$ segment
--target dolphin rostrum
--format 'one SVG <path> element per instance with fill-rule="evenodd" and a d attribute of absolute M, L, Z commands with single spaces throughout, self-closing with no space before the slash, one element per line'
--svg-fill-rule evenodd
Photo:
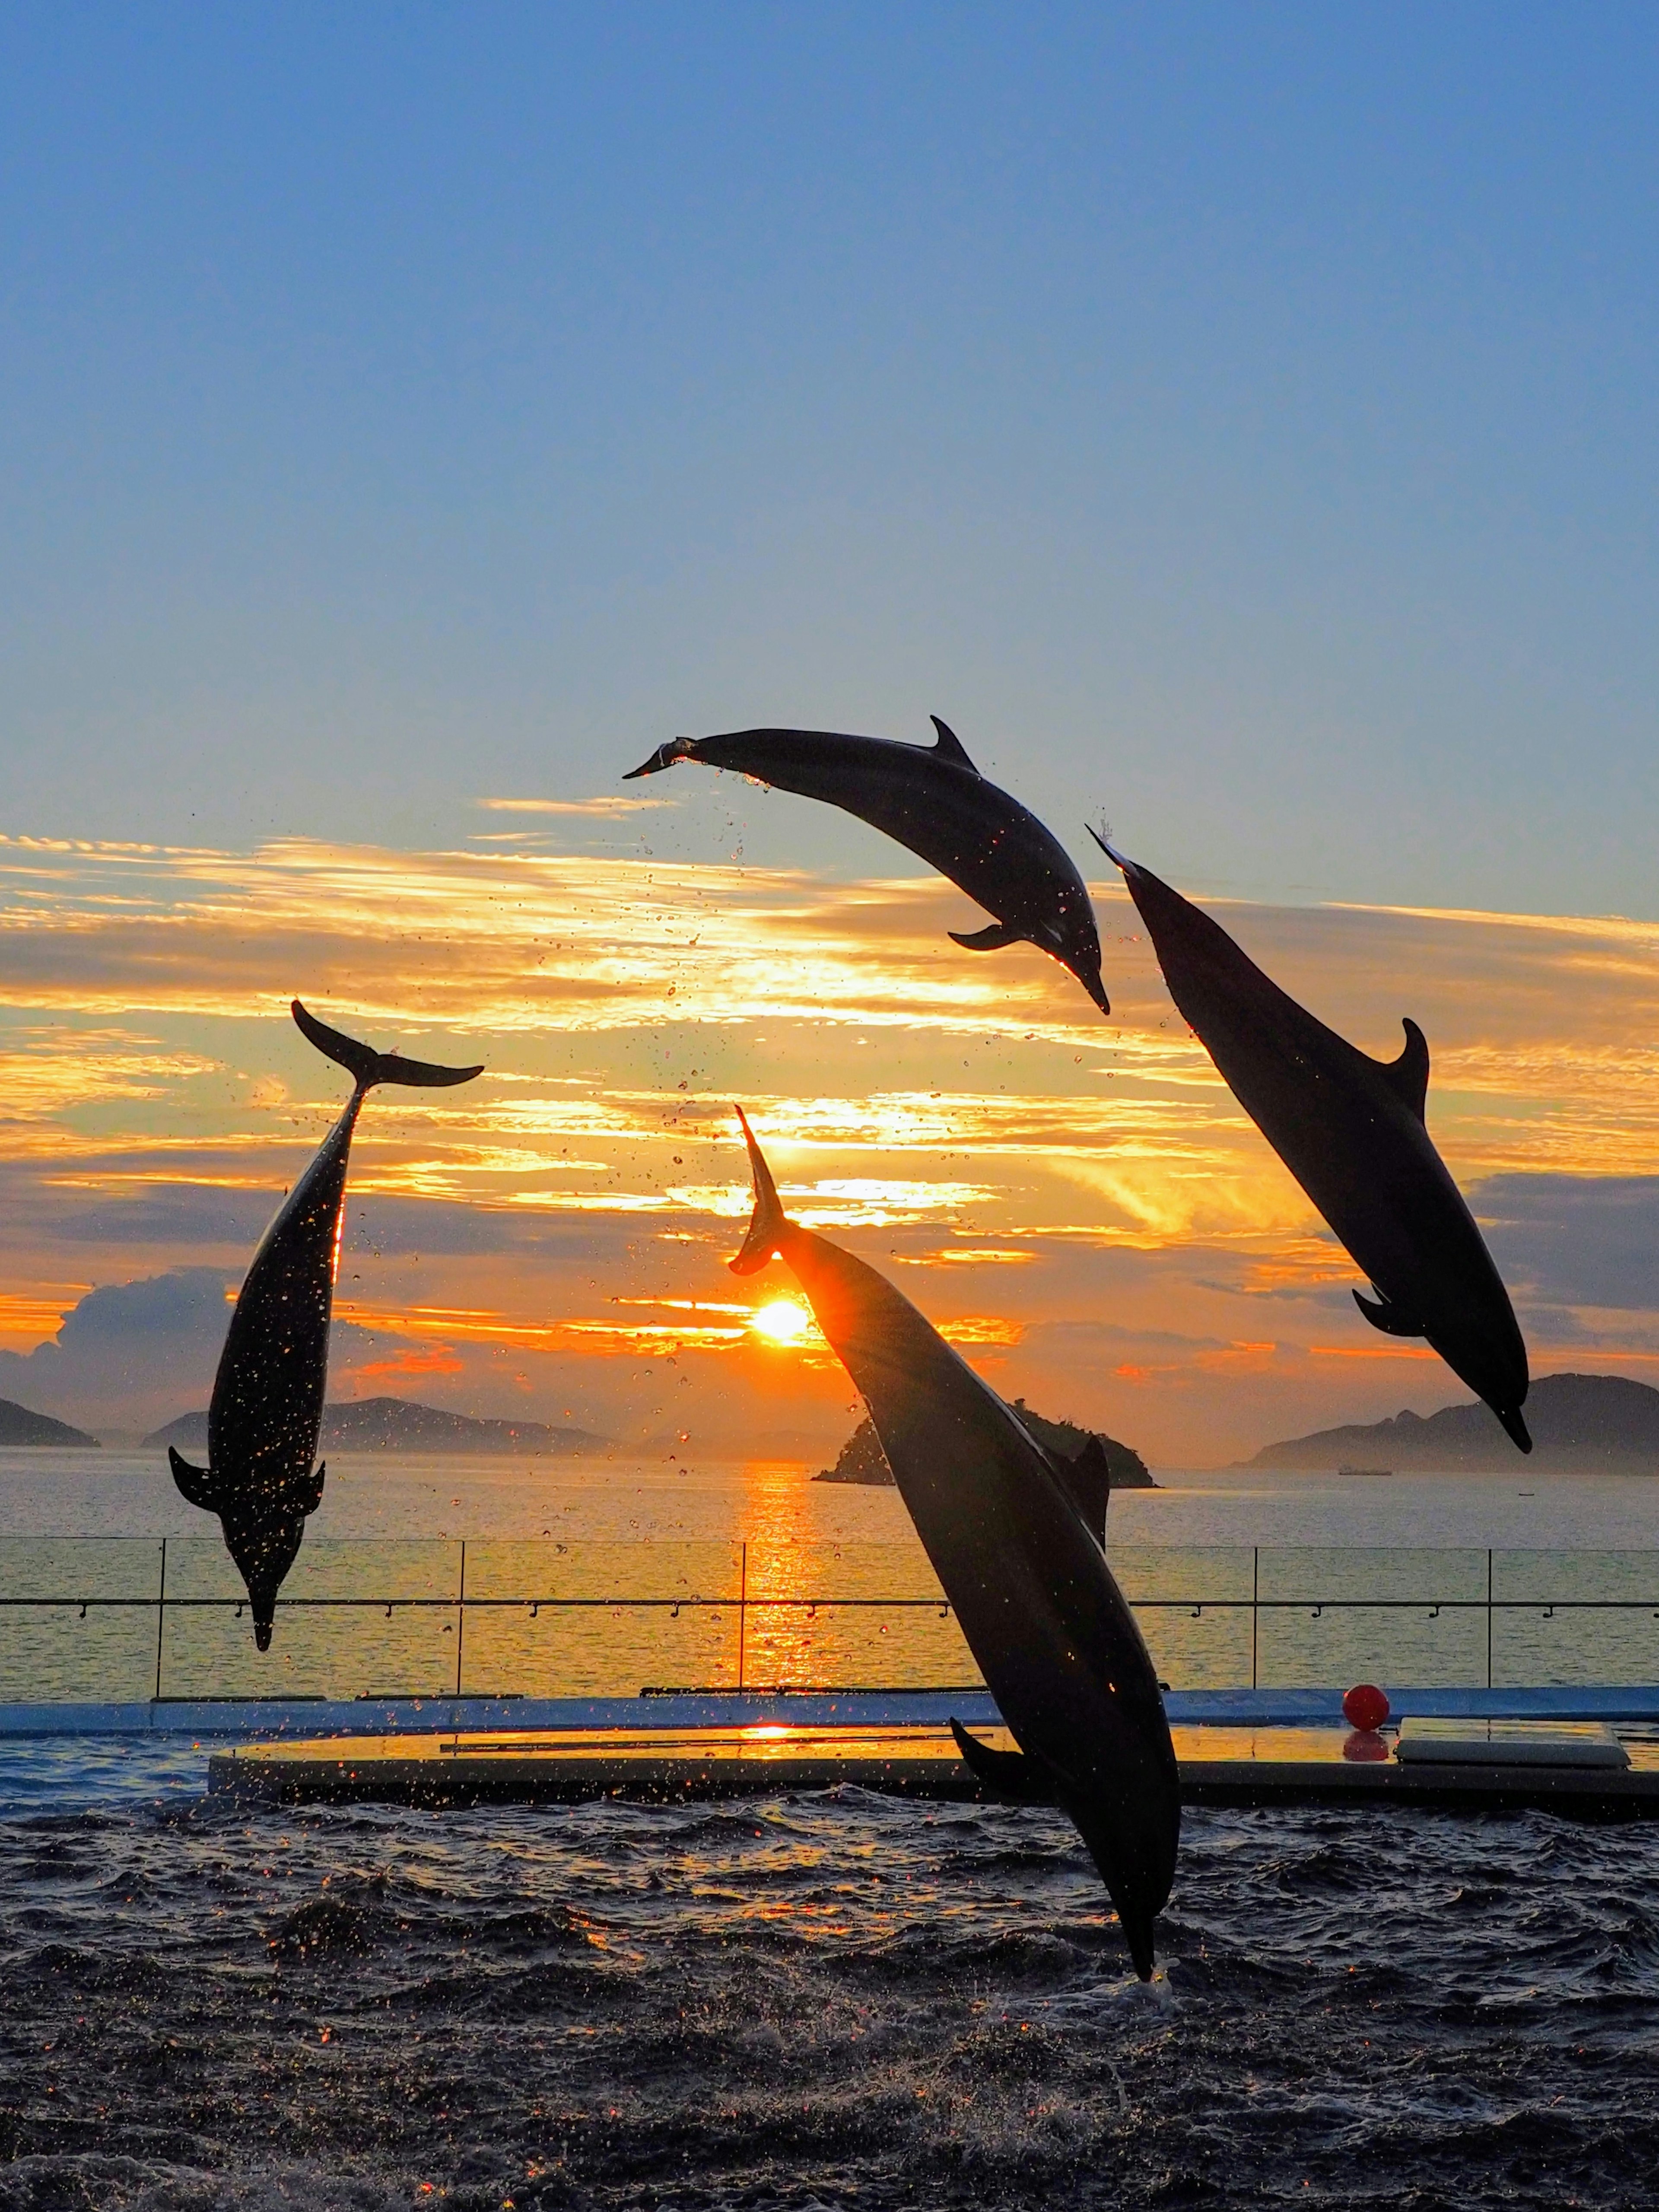
<path fill-rule="evenodd" d="M 1113 1899 L 1137 1973 L 1148 1979 L 1153 1966 L 1153 1923 L 1170 1892 L 1180 1831 L 1176 1760 L 1152 1665 L 1137 1625 L 1108 1567 L 1102 1543 L 1104 1494 L 1098 1441 L 1074 1463 L 1044 1449 L 1010 1409 L 881 1273 L 787 1217 L 763 1154 L 740 1111 L 756 1194 L 751 1225 L 732 1270 L 751 1274 L 780 1255 L 796 1274 L 829 1340 L 861 1393 L 897 1486 L 962 1632 L 1021 1753 L 998 1753 L 951 1723 L 966 1763 L 995 1795 L 1057 1802 L 1078 1828 Z"/>
<path fill-rule="evenodd" d="M 306 1519 L 321 1502 L 325 1468 L 314 1462 L 324 1404 L 334 1280 L 337 1265 L 349 1155 L 356 1120 L 367 1091 L 379 1083 L 447 1087 L 472 1079 L 483 1066 L 452 1069 L 378 1052 L 319 1021 L 295 999 L 292 1017 L 311 1043 L 355 1076 L 353 1095 L 307 1170 L 279 1211 L 258 1249 L 237 1300 L 216 1373 L 209 1415 L 209 1467 L 195 1468 L 170 1446 L 169 1459 L 177 1487 L 188 1503 L 220 1516 L 226 1545 L 247 1588 L 258 1650 L 270 1649 L 276 1595 L 301 1547 Z"/>
<path fill-rule="evenodd" d="M 1420 1028 L 1404 1019 L 1405 1048 L 1394 1062 L 1378 1062 L 1345 1041 L 1278 988 L 1215 921 L 1141 866 L 1127 860 L 1091 830 L 1121 869 L 1150 934 L 1176 1006 L 1203 1043 L 1228 1085 L 1375 1290 L 1375 1302 L 1353 1291 L 1359 1310 L 1374 1327 L 1390 1335 L 1423 1338 L 1486 1404 L 1522 1453 L 1533 1449 L 1521 1409 L 1529 1388 L 1527 1352 L 1508 1294 L 1474 1218 L 1428 1134 L 1425 1117 L 1430 1052 Z"/>
<path fill-rule="evenodd" d="M 933 747 L 841 733 L 766 727 L 665 743 L 625 781 L 659 772 L 684 759 L 732 770 L 765 784 L 836 805 L 879 830 L 933 866 L 997 918 L 977 933 L 948 933 L 957 945 L 980 951 L 1030 941 L 1072 971 L 1103 1013 L 1111 1011 L 1102 981 L 1100 946 L 1093 911 L 1080 874 L 1058 840 L 1022 804 L 981 776 L 952 731 L 935 715 L 937 742 Z"/>

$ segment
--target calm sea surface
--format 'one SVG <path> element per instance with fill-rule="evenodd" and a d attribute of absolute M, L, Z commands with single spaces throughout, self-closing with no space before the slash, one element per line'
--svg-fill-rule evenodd
<path fill-rule="evenodd" d="M 203 1750 L 95 1741 L 0 1745 L 0 2212 L 131 2206 L 152 2212 L 376 2212 L 443 2200 L 468 2212 L 556 2207 L 1097 2206 L 1649 2207 L 1659 2148 L 1659 1829 L 1514 1816 L 1307 1811 L 1190 1813 L 1154 1984 L 1132 1982 L 1099 1885 L 1067 1825 L 1036 1808 L 915 1806 L 845 1789 L 721 1806 L 493 1809 L 436 1816 L 391 1808 L 258 1809 L 205 1797 Z M 368 1537 L 447 1559 L 460 1536 L 507 1561 L 700 1546 L 817 1567 L 908 1558 L 896 1498 L 808 1484 L 785 1467 L 667 1474 L 659 1467 L 341 1462 L 307 1548 Z M 1365 1547 L 1637 1553 L 1655 1543 L 1644 1483 L 1274 1481 L 1240 1489 L 1206 1477 L 1114 1502 L 1114 1539 L 1141 1559 L 1297 1547 L 1311 1559 Z M 0 1466 L 7 1542 L 199 1535 L 161 1469 L 135 1460 L 19 1454 Z"/>

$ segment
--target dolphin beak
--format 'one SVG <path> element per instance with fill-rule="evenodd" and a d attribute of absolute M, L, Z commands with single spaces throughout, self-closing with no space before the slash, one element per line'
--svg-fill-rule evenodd
<path fill-rule="evenodd" d="M 665 770 L 686 756 L 685 749 L 689 741 L 683 738 L 677 738 L 663 744 L 638 768 L 626 773 L 622 780 L 635 780 Z"/>
<path fill-rule="evenodd" d="M 1505 1409 L 1494 1407 L 1497 1417 L 1511 1440 L 1522 1453 L 1529 1454 L 1533 1449 L 1532 1440 L 1519 1408 Z"/>
<path fill-rule="evenodd" d="M 1152 1915 L 1127 1912 L 1119 1905 L 1120 1922 L 1137 1976 L 1143 1982 L 1149 1982 L 1152 1976 L 1155 1962 Z"/>
<path fill-rule="evenodd" d="M 1109 1000 L 1097 971 L 1091 976 L 1074 969 L 1073 972 L 1103 1015 L 1109 1016 L 1111 1011 Z"/>

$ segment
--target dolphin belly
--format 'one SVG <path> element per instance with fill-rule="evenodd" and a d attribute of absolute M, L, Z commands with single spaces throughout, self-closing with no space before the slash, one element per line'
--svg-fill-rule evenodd
<path fill-rule="evenodd" d="M 797 1274 L 825 1334 L 864 1397 L 896 1483 L 968 1644 L 1010 1729 L 1079 1830 L 1112 1895 L 1138 1973 L 1152 1972 L 1154 1923 L 1173 1882 L 1180 1825 L 1178 1771 L 1155 1674 L 1138 1626 L 1069 1488 L 1016 1416 L 884 1276 L 836 1246 L 787 1220 L 759 1148 L 748 1138 L 757 1194 L 755 1217 L 734 1268 L 750 1273 L 779 1254 Z"/>

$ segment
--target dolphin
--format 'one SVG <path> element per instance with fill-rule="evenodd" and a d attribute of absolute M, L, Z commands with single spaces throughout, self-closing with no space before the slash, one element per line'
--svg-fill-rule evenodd
<path fill-rule="evenodd" d="M 684 759 L 732 770 L 766 784 L 839 806 L 889 836 L 932 866 L 997 918 L 991 926 L 972 933 L 949 932 L 954 942 L 971 951 L 993 951 L 1017 942 L 1030 942 L 1069 969 L 1104 1015 L 1111 1010 L 1101 978 L 1101 951 L 1093 911 L 1081 876 L 1059 841 L 1019 802 L 981 775 L 951 729 L 934 715 L 935 746 L 823 732 L 767 727 L 664 744 L 624 781 L 658 773 Z"/>
<path fill-rule="evenodd" d="M 258 1650 L 270 1645 L 276 1596 L 301 1547 L 306 1519 L 321 1502 L 325 1468 L 314 1464 L 324 1403 L 333 1289 L 338 1256 L 349 1148 L 363 1098 L 377 1083 L 448 1087 L 481 1074 L 482 1065 L 456 1069 L 381 1054 L 320 1022 L 295 999 L 290 1012 L 307 1039 L 355 1076 L 354 1091 L 341 1115 L 265 1233 L 240 1292 L 216 1372 L 209 1416 L 209 1467 L 196 1468 L 169 1446 L 169 1461 L 177 1488 L 189 1504 L 219 1516 L 228 1550 L 246 1584 Z"/>
<path fill-rule="evenodd" d="M 863 1396 L 895 1480 L 959 1626 L 1020 1752 L 998 1753 L 951 1723 L 965 1762 L 994 1795 L 1059 1803 L 1076 1826 L 1112 1898 L 1138 1975 L 1146 1980 L 1153 1970 L 1153 1923 L 1170 1890 L 1180 1833 L 1177 1762 L 1152 1665 L 1137 1625 L 1108 1567 L 1102 1542 L 1107 1485 L 1099 1440 L 1075 1462 L 1045 1450 L 1010 1409 L 880 1273 L 787 1218 L 766 1162 L 739 1109 L 756 1194 L 752 1223 L 732 1269 L 745 1276 L 781 1256 L 804 1288 L 823 1330 Z"/>
<path fill-rule="evenodd" d="M 1320 1022 L 1273 983 L 1211 917 L 1091 830 L 1120 869 L 1150 933 L 1175 1005 L 1205 1046 L 1228 1085 L 1373 1287 L 1374 1300 L 1352 1291 L 1360 1313 L 1383 1334 L 1425 1340 L 1489 1407 L 1520 1451 L 1533 1449 L 1521 1409 L 1528 1391 L 1528 1353 L 1509 1297 L 1474 1219 L 1428 1134 L 1424 1119 L 1431 1055 L 1421 1029 L 1405 1018 L 1405 1048 L 1395 1061 L 1376 1061 Z"/>

